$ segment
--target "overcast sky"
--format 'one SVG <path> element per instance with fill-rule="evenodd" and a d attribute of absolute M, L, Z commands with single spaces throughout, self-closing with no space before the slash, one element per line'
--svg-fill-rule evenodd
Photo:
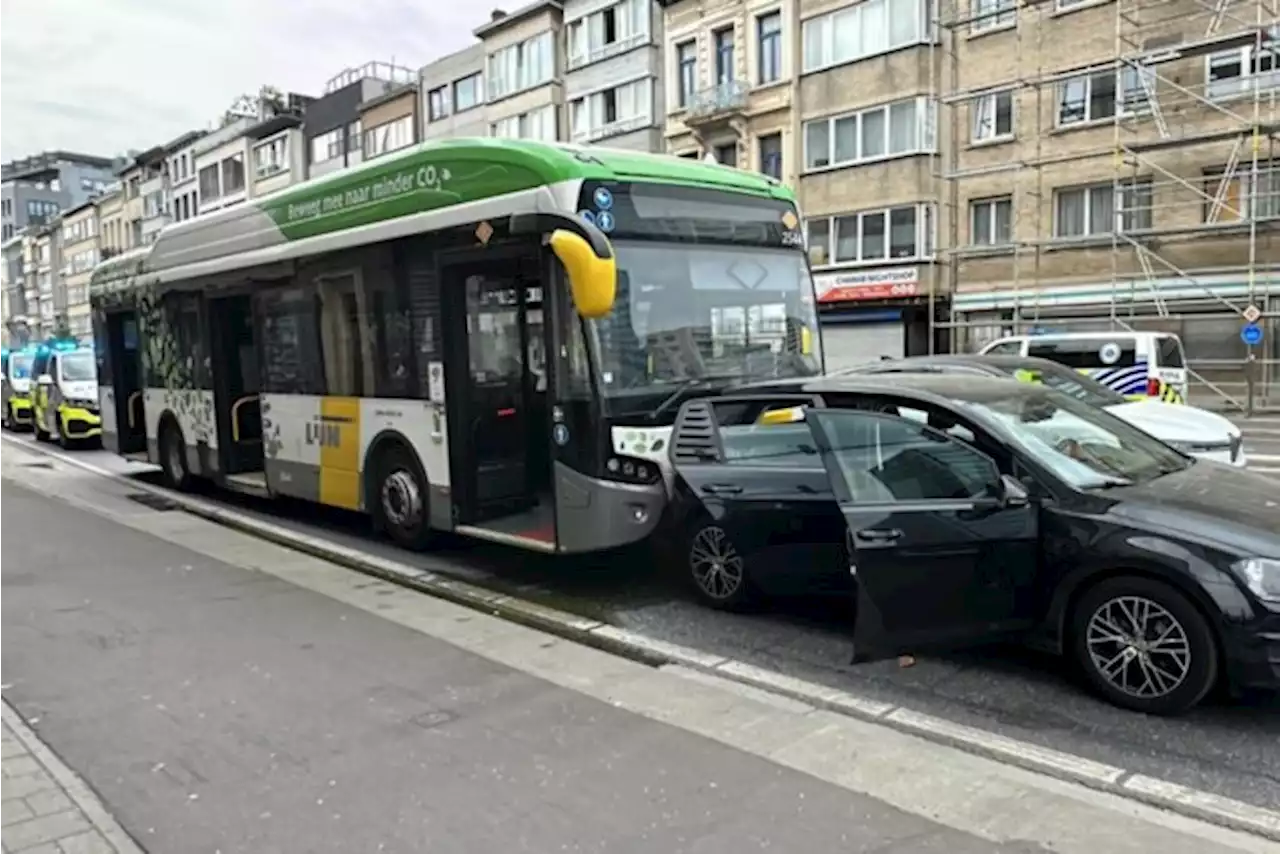
<path fill-rule="evenodd" d="M 321 95 L 325 81 L 343 69 L 377 59 L 416 69 L 473 41 L 471 30 L 488 20 L 489 5 L 445 0 L 0 0 L 0 160 L 6 161 L 42 151 L 61 149 L 106 156 L 165 143 L 189 130 L 205 128 L 241 94 L 254 93 L 263 84 L 311 95 Z"/>

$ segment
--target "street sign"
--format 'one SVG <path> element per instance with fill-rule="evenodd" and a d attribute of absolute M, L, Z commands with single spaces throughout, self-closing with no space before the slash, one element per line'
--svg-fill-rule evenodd
<path fill-rule="evenodd" d="M 1263 312 L 1254 304 L 1251 304 L 1242 311 L 1242 318 L 1246 324 L 1256 324 Z"/>
<path fill-rule="evenodd" d="M 1255 324 L 1250 323 L 1245 325 L 1241 328 L 1240 335 L 1241 339 L 1246 345 L 1253 346 L 1260 344 L 1263 338 L 1263 331 L 1261 327 Z"/>

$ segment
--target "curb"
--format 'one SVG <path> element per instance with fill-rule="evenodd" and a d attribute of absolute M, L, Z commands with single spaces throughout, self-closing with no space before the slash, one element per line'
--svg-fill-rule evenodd
<path fill-rule="evenodd" d="M 789 698 L 817 708 L 843 714 L 1041 774 L 1141 802 L 1188 817 L 1280 842 L 1280 812 L 1139 774 L 1126 769 L 1011 738 L 811 682 L 737 660 L 678 645 L 453 579 L 432 571 L 374 557 L 362 551 L 259 520 L 194 497 L 142 482 L 121 473 L 111 472 L 56 451 L 5 437 L 16 445 L 138 490 L 164 497 L 192 515 L 359 572 L 534 629 L 651 666 L 678 665 Z"/>

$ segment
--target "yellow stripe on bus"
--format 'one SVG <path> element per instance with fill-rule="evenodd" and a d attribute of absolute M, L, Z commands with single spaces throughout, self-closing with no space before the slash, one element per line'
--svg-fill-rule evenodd
<path fill-rule="evenodd" d="M 359 460 L 360 436 L 360 402 L 358 398 L 338 397 L 321 398 L 320 417 L 322 438 L 320 457 L 320 503 L 355 510 L 361 506 Z"/>

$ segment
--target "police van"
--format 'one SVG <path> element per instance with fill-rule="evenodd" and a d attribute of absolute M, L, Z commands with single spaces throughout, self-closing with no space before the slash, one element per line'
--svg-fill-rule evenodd
<path fill-rule="evenodd" d="M 0 357 L 0 402 L 3 406 L 3 425 L 5 429 L 13 430 L 30 424 L 32 419 L 30 393 L 31 381 L 31 371 L 35 353 L 33 348 L 11 351 L 5 349 Z"/>
<path fill-rule="evenodd" d="M 42 441 L 54 439 L 64 447 L 85 442 L 101 442 L 101 423 L 95 354 L 93 348 L 70 341 L 59 341 L 38 347 L 32 367 L 35 382 L 32 392 L 32 421 L 36 438 Z"/>
<path fill-rule="evenodd" d="M 1104 385 L 1132 400 L 1156 399 L 1169 403 L 1186 404 L 1188 396 L 1188 374 L 1182 341 L 1175 333 L 1115 331 L 1111 332 L 1053 333 L 1014 336 L 998 339 L 980 350 L 981 355 L 1006 355 L 1029 356 L 1051 360 L 1085 373 Z"/>

